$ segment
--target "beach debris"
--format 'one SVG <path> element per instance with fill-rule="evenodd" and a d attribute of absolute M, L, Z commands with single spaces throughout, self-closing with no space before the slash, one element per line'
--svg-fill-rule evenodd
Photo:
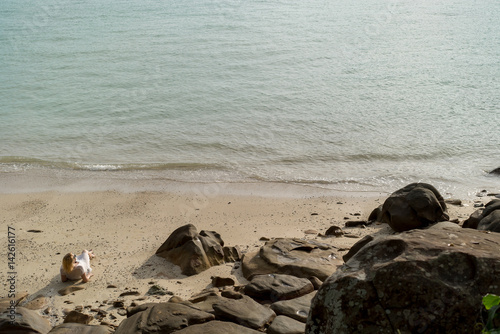
<path fill-rule="evenodd" d="M 269 300 L 273 301 L 293 299 L 304 295 L 314 291 L 314 285 L 306 278 L 301 278 L 290 275 L 280 274 L 268 274 L 264 275 L 255 275 L 250 282 L 250 283 L 245 286 L 244 291 L 247 296 L 260 300 Z"/>
<path fill-rule="evenodd" d="M 149 333 L 170 333 L 188 326 L 207 322 L 215 319 L 214 315 L 197 309 L 194 307 L 186 305 L 182 303 L 174 303 L 166 302 L 164 303 L 146 303 L 130 309 L 127 315 L 128 317 L 122 321 L 116 330 L 114 334 Z"/>
<path fill-rule="evenodd" d="M 444 333 L 456 331 L 456 325 L 460 322 L 460 331 L 464 333 L 473 333 L 477 323 L 478 302 L 487 293 L 500 294 L 500 286 L 497 281 L 500 276 L 500 255 L 497 251 L 500 247 L 500 234 L 493 233 L 486 235 L 481 231 L 445 227 L 441 228 L 417 229 L 410 232 L 376 237 L 371 236 L 363 239 L 353 246 L 354 251 L 345 259 L 347 263 L 338 270 L 321 286 L 312 302 L 305 333 L 309 334 L 328 333 L 357 333 L 363 325 L 363 333 L 393 332 L 395 328 L 407 333 L 425 328 L 425 332 L 437 332 Z M 471 243 L 486 239 L 490 241 L 477 244 Z M 449 241 L 451 237 L 453 241 L 453 248 Z"/>
<path fill-rule="evenodd" d="M 41 233 L 44 231 L 35 229 L 29 229 L 31 230 L 27 230 L 27 232 L 32 233 Z"/>
<path fill-rule="evenodd" d="M 371 213 L 369 220 L 376 217 L 378 222 L 386 223 L 397 232 L 401 232 L 419 228 L 423 228 L 440 221 L 447 221 L 449 218 L 445 201 L 436 188 L 429 184 L 425 183 L 412 183 L 392 193 L 385 201 L 381 209 L 377 208 Z"/>
<path fill-rule="evenodd" d="M 462 227 L 494 232 L 500 232 L 500 199 L 493 199 L 487 203 L 484 207 L 472 213 L 468 219 L 464 221 Z"/>
<path fill-rule="evenodd" d="M 372 221 L 358 220 L 350 220 L 345 222 L 345 227 L 350 227 L 365 226 L 369 225 L 373 222 Z"/>
<path fill-rule="evenodd" d="M 160 247 L 156 252 L 156 255 L 163 257 L 180 267 L 182 274 L 190 276 L 201 272 L 213 266 L 219 265 L 228 262 L 234 262 L 241 259 L 241 254 L 238 247 L 225 247 L 221 235 L 214 231 L 202 231 L 198 233 L 195 226 L 191 224 L 187 224 L 176 229 Z"/>
<path fill-rule="evenodd" d="M 245 254 L 242 261 L 242 271 L 245 278 L 251 280 L 255 275 L 268 274 L 292 274 L 297 277 L 308 278 L 312 276 L 317 276 L 321 281 L 325 279 L 333 273 L 342 262 L 336 254 L 336 250 L 333 246 L 313 240 L 307 240 L 292 238 L 279 238 L 268 241 L 255 252 L 250 252 Z"/>

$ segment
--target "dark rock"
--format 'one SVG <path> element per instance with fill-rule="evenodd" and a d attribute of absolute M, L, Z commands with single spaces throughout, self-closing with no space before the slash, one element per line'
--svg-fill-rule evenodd
<path fill-rule="evenodd" d="M 44 334 L 48 333 L 51 329 L 49 321 L 41 316 L 35 311 L 27 309 L 23 307 L 17 307 L 14 309 L 8 309 L 0 314 L 0 333 L 10 334 L 11 333 L 18 333 L 35 334 L 40 333 Z"/>
<path fill-rule="evenodd" d="M 481 231 L 443 227 L 424 230 L 414 230 L 395 235 L 377 237 L 367 243 L 356 253 L 352 255 L 346 264 L 326 280 L 313 299 L 306 327 L 306 334 L 327 333 L 393 333 L 396 328 L 402 333 L 473 333 L 478 320 L 478 311 L 482 306 L 482 297 L 487 293 L 500 294 L 500 285 L 497 280 L 500 275 L 500 254 L 496 251 L 500 246 L 500 235 L 495 233 L 487 234 Z"/>
<path fill-rule="evenodd" d="M 196 228 L 191 223 L 175 230 L 161 246 L 156 252 L 157 255 L 165 258 L 180 267 L 183 274 L 188 275 L 193 275 L 203 271 L 213 266 L 222 264 L 226 262 L 239 260 L 240 255 L 239 249 L 235 247 L 223 247 L 224 243 L 221 237 L 217 232 L 209 231 L 202 231 L 198 234 Z"/>
<path fill-rule="evenodd" d="M 445 221 L 449 219 L 447 212 L 447 208 L 443 198 L 433 186 L 425 183 L 414 183 L 398 190 L 389 196 L 383 204 L 380 219 L 381 223 L 388 223 L 391 228 L 398 232 L 419 228 L 423 228 L 440 221 Z"/>
<path fill-rule="evenodd" d="M 181 303 L 147 303 L 133 308 L 128 315 L 128 318 L 122 321 L 116 330 L 115 334 L 163 333 L 167 334 L 184 328 L 191 325 L 203 323 L 214 319 L 213 315 Z"/>
<path fill-rule="evenodd" d="M 267 331 L 268 334 L 304 334 L 305 330 L 305 324 L 293 319 L 286 316 L 280 315 L 275 318 L 271 324 Z"/>
<path fill-rule="evenodd" d="M 58 293 L 62 296 L 64 296 L 72 293 L 78 291 L 85 289 L 85 287 L 78 285 L 72 285 L 67 287 L 66 287 L 59 290 Z"/>
<path fill-rule="evenodd" d="M 258 275 L 254 276 L 249 284 L 245 286 L 245 294 L 255 299 L 276 301 L 281 300 L 286 300 L 299 297 L 314 291 L 314 288 L 311 282 L 306 278 L 299 278 L 291 275 L 275 274 L 269 274 L 265 275 Z"/>
<path fill-rule="evenodd" d="M 122 293 L 118 296 L 120 297 L 127 296 L 138 296 L 141 294 L 137 291 L 126 291 Z"/>
<path fill-rule="evenodd" d="M 204 324 L 194 325 L 178 331 L 172 332 L 175 334 L 263 334 L 261 332 L 229 322 L 214 320 L 216 321 L 211 321 Z"/>
<path fill-rule="evenodd" d="M 158 285 L 152 285 L 146 294 L 149 295 L 161 295 L 159 296 L 166 295 L 173 295 L 173 293 L 162 287 Z"/>
<path fill-rule="evenodd" d="M 298 277 L 307 278 L 315 276 L 322 280 L 331 275 L 342 262 L 336 254 L 336 249 L 331 246 L 311 240 L 307 240 L 286 238 L 279 238 L 267 242 L 262 246 L 258 252 L 250 253 L 245 254 L 242 261 L 242 269 L 244 277 L 250 280 L 256 275 L 265 274 L 288 274 Z"/>
<path fill-rule="evenodd" d="M 215 287 L 234 286 L 235 282 L 234 279 L 233 279 L 229 277 L 218 277 L 218 276 L 212 278 L 212 285 Z"/>
<path fill-rule="evenodd" d="M 258 330 L 262 329 L 274 319 L 275 315 L 274 311 L 256 302 L 248 296 L 244 296 L 240 299 L 232 299 L 222 298 L 218 303 L 213 305 L 213 308 L 215 312 L 215 316 L 217 320 L 234 322 L 246 327 Z"/>
<path fill-rule="evenodd" d="M 226 298 L 233 299 L 241 299 L 243 298 L 243 294 L 234 290 L 224 290 L 222 291 L 221 292 L 221 296 Z"/>
<path fill-rule="evenodd" d="M 85 324 L 89 324 L 92 319 L 92 316 L 76 311 L 70 311 L 66 316 L 64 320 L 64 323 L 74 323 Z"/>
<path fill-rule="evenodd" d="M 269 307 L 278 315 L 283 315 L 304 323 L 306 322 L 309 312 L 312 300 L 316 293 L 317 292 L 312 292 L 308 294 L 291 300 L 279 301 L 274 303 Z"/>
<path fill-rule="evenodd" d="M 489 202 L 485 205 L 484 209 L 480 209 L 471 214 L 469 218 L 463 223 L 463 228 L 469 228 L 481 230 L 486 230 L 496 232 L 500 232 L 500 199 L 494 199 Z"/>
<path fill-rule="evenodd" d="M 462 206 L 462 201 L 459 199 L 447 199 L 446 198 L 445 203 L 457 206 Z"/>
<path fill-rule="evenodd" d="M 373 210 L 369 216 L 368 221 L 377 221 L 381 222 L 382 220 L 382 209 L 383 205 L 379 205 L 378 207 Z"/>
<path fill-rule="evenodd" d="M 340 237 L 344 234 L 341 228 L 337 226 L 334 225 L 329 228 L 328 229 L 325 233 L 326 236 L 333 236 Z"/>
<path fill-rule="evenodd" d="M 75 334 L 73 333 L 82 334 L 109 334 L 113 333 L 113 329 L 107 326 L 101 325 L 88 325 L 76 323 L 64 323 L 57 326 L 52 329 L 48 334 Z"/>
<path fill-rule="evenodd" d="M 118 308 L 123 308 L 124 306 L 124 302 L 123 300 L 119 300 L 117 301 L 113 301 L 112 303 L 113 307 Z"/>
<path fill-rule="evenodd" d="M 489 174 L 494 175 L 500 175 L 500 167 L 497 168 L 489 172 Z"/>

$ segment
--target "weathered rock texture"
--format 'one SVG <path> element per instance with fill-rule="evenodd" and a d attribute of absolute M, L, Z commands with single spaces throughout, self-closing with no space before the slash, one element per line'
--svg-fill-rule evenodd
<path fill-rule="evenodd" d="M 213 315 L 181 303 L 148 303 L 136 307 L 130 310 L 127 315 L 127 319 L 123 320 L 115 332 L 115 334 L 147 334 L 158 333 L 167 334 L 195 324 L 200 324 L 214 319 Z"/>
<path fill-rule="evenodd" d="M 278 315 L 283 315 L 304 323 L 306 322 L 310 310 L 311 302 L 312 298 L 315 296 L 316 292 L 312 292 L 308 294 L 291 300 L 279 301 L 274 303 L 269 307 Z"/>
<path fill-rule="evenodd" d="M 268 241 L 261 247 L 259 251 L 245 254 L 242 263 L 242 269 L 244 277 L 250 280 L 256 275 L 267 274 L 286 274 L 304 278 L 308 278 L 314 276 L 322 280 L 324 280 L 333 273 L 342 262 L 336 254 L 336 250 L 332 246 L 310 240 L 306 240 L 287 238 L 281 238 Z"/>
<path fill-rule="evenodd" d="M 176 334 L 261 334 L 261 332 L 245 327 L 239 325 L 234 323 L 214 320 L 204 324 L 190 326 L 190 327 L 174 332 Z"/>
<path fill-rule="evenodd" d="M 0 333 L 10 334 L 13 333 L 32 333 L 34 334 L 39 333 L 44 334 L 48 333 L 51 329 L 49 321 L 42 317 L 35 311 L 27 309 L 23 307 L 16 307 L 14 311 L 7 310 L 0 315 Z M 12 314 L 15 318 L 13 319 L 11 318 Z"/>
<path fill-rule="evenodd" d="M 270 326 L 267 331 L 268 334 L 303 334 L 305 330 L 305 324 L 293 319 L 286 316 L 281 316 L 276 317 Z"/>
<path fill-rule="evenodd" d="M 64 323 L 53 328 L 48 334 L 110 334 L 114 332 L 110 327 L 98 325 L 89 325 L 73 323 Z"/>
<path fill-rule="evenodd" d="M 370 219 L 374 219 L 383 223 L 387 223 L 393 229 L 398 232 L 405 231 L 417 228 L 423 228 L 440 221 L 445 221 L 449 219 L 447 212 L 447 208 L 443 198 L 433 186 L 425 183 L 412 183 L 396 191 L 387 198 L 382 207 L 374 210 L 370 216 Z"/>
<path fill-rule="evenodd" d="M 471 228 L 480 230 L 484 230 L 496 232 L 500 232 L 500 199 L 496 199 L 487 203 L 483 209 L 476 210 L 464 223 L 463 226 L 465 228 Z"/>
<path fill-rule="evenodd" d="M 198 233 L 194 225 L 188 224 L 175 230 L 161 246 L 156 252 L 157 255 L 165 258 L 180 267 L 183 274 L 188 275 L 193 275 L 201 272 L 213 266 L 219 265 L 228 262 L 233 262 L 239 260 L 241 256 L 237 247 L 224 247 L 224 242 L 221 237 L 217 232 L 209 231 L 202 231 Z"/>
<path fill-rule="evenodd" d="M 241 299 L 237 299 L 221 298 L 213 307 L 215 314 L 217 320 L 234 322 L 240 325 L 254 329 L 261 330 L 275 318 L 276 314 L 269 308 L 258 303 L 249 297 L 244 295 Z"/>
<path fill-rule="evenodd" d="M 314 291 L 313 284 L 308 279 L 295 277 L 295 276 L 279 274 L 270 274 L 266 275 L 258 275 L 254 276 L 250 283 L 244 287 L 245 294 L 253 298 L 261 300 L 269 300 L 274 301 L 293 299 L 304 295 Z"/>
<path fill-rule="evenodd" d="M 459 229 L 444 227 L 439 229 L 413 230 L 396 235 L 379 237 L 367 242 L 345 265 L 326 280 L 313 299 L 306 327 L 306 334 L 351 333 L 396 333 L 398 329 L 402 333 L 473 333 L 482 306 L 481 299 L 487 293 L 500 294 L 500 255 L 498 251 L 500 244 L 500 234 L 483 232 L 469 229 Z"/>

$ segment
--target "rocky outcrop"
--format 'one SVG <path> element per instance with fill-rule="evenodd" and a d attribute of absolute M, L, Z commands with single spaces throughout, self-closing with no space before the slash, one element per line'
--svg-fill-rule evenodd
<path fill-rule="evenodd" d="M 303 334 L 305 330 L 305 324 L 291 318 L 282 315 L 276 317 L 270 326 L 267 331 L 268 334 Z"/>
<path fill-rule="evenodd" d="M 313 284 L 308 279 L 295 277 L 295 276 L 279 274 L 270 274 L 266 275 L 258 275 L 254 276 L 250 283 L 246 285 L 244 290 L 245 294 L 253 298 L 261 300 L 270 300 L 273 302 L 283 300 L 293 299 L 304 295 L 314 291 Z"/>
<path fill-rule="evenodd" d="M 487 203 L 484 208 L 475 211 L 463 224 L 463 228 L 471 228 L 480 230 L 484 230 L 496 232 L 500 232 L 500 199 L 496 199 Z"/>
<path fill-rule="evenodd" d="M 202 231 L 198 233 L 194 225 L 188 224 L 175 230 L 159 248 L 156 252 L 156 255 L 163 257 L 180 267 L 183 274 L 188 275 L 193 275 L 201 272 L 213 266 L 219 265 L 228 262 L 233 262 L 240 259 L 240 252 L 238 248 L 234 247 L 224 247 L 224 243 L 221 237 L 217 232 L 209 231 Z"/>
<path fill-rule="evenodd" d="M 11 333 L 23 333 L 44 334 L 48 333 L 51 329 L 49 321 L 42 317 L 35 311 L 27 309 L 23 307 L 17 307 L 14 309 L 9 309 L 0 314 L 0 333 L 10 334 Z"/>
<path fill-rule="evenodd" d="M 276 314 L 269 308 L 258 303 L 248 296 L 242 296 L 242 298 L 238 299 L 221 298 L 217 303 L 213 304 L 214 313 L 217 320 L 234 322 L 243 326 L 257 330 L 261 330 L 275 318 Z"/>
<path fill-rule="evenodd" d="M 242 269 L 244 277 L 250 280 L 256 275 L 271 274 L 286 274 L 304 278 L 308 278 L 314 276 L 322 280 L 324 280 L 333 273 L 342 262 L 336 254 L 337 250 L 333 247 L 329 245 L 315 241 L 289 238 L 281 238 L 268 241 L 261 247 L 259 251 L 245 254 L 242 261 Z"/>
<path fill-rule="evenodd" d="M 279 301 L 274 303 L 269 307 L 278 315 L 283 315 L 304 323 L 306 322 L 309 312 L 312 298 L 315 296 L 316 292 L 312 292 L 308 294 L 291 300 Z"/>
<path fill-rule="evenodd" d="M 445 202 L 443 198 L 437 190 L 431 185 L 424 183 L 412 183 L 396 191 L 387 198 L 382 207 L 376 208 L 372 213 L 369 218 L 380 222 L 389 224 L 395 231 L 400 232 L 418 228 L 423 228 L 440 221 L 445 221 L 449 219 Z"/>
<path fill-rule="evenodd" d="M 89 325 L 73 323 L 65 323 L 60 325 L 53 328 L 48 334 L 76 334 L 74 333 L 81 334 L 110 334 L 114 332 L 110 327 L 98 325 Z"/>
<path fill-rule="evenodd" d="M 229 322 L 215 320 L 207 323 L 198 325 L 194 325 L 178 331 L 172 332 L 175 334 L 231 334 L 261 334 L 261 332 Z"/>
<path fill-rule="evenodd" d="M 487 293 L 500 294 L 500 285 L 497 280 L 500 275 L 500 255 L 497 251 L 500 246 L 500 235 L 473 230 L 444 227 L 422 230 L 413 230 L 395 235 L 376 237 L 369 241 L 364 240 L 364 246 L 349 258 L 346 264 L 326 280 L 313 299 L 306 327 L 306 334 L 333 333 L 393 333 L 397 330 L 404 333 L 473 333 L 482 306 L 481 299 Z"/>
<path fill-rule="evenodd" d="M 127 319 L 123 320 L 115 332 L 115 334 L 133 334 L 146 333 L 150 334 L 157 333 L 167 334 L 182 329 L 191 325 L 204 323 L 214 319 L 214 315 L 197 309 L 193 307 L 180 303 L 170 303 L 148 303 L 132 308 L 127 315 Z"/>

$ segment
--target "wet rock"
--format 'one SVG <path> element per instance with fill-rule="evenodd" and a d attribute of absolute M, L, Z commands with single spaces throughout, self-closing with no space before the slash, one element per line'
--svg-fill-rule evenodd
<path fill-rule="evenodd" d="M 469 218 L 463 223 L 463 228 L 470 228 L 474 229 L 491 231 L 496 232 L 500 232 L 500 199 L 494 199 L 489 202 L 485 205 L 484 209 L 480 209 L 471 214 Z"/>
<path fill-rule="evenodd" d="M 76 311 L 70 311 L 66 316 L 64 320 L 64 323 L 74 323 L 85 324 L 89 324 L 92 319 L 92 316 Z"/>
<path fill-rule="evenodd" d="M 307 240 L 288 238 L 279 238 L 267 242 L 261 247 L 259 251 L 245 254 L 242 261 L 242 268 L 243 274 L 246 279 L 251 280 L 255 275 L 268 274 L 287 274 L 304 278 L 315 276 L 322 280 L 331 275 L 342 262 L 338 257 L 334 248 L 329 245 L 311 240 Z"/>
<path fill-rule="evenodd" d="M 101 325 L 88 325 L 76 323 L 64 323 L 57 326 L 52 329 L 48 334 L 72 334 L 76 333 L 81 334 L 109 334 L 113 333 L 113 329 L 107 326 Z"/>
<path fill-rule="evenodd" d="M 27 309 L 23 307 L 17 307 L 14 309 L 8 309 L 0 314 L 0 333 L 40 333 L 44 334 L 48 333 L 51 329 L 49 321 L 41 316 L 35 311 Z"/>
<path fill-rule="evenodd" d="M 457 333 L 457 324 L 460 324 L 460 333 L 473 333 L 478 319 L 478 311 L 482 306 L 481 299 L 487 293 L 500 294 L 500 285 L 497 280 L 500 275 L 500 254 L 496 251 L 500 246 L 500 234 L 483 232 L 470 229 L 460 229 L 443 227 L 423 230 L 414 230 L 390 236 L 382 236 L 363 241 L 364 245 L 350 257 L 347 263 L 326 280 L 313 299 L 306 327 L 306 334 L 333 333 L 394 333 L 394 327 L 402 333 Z"/>
<path fill-rule="evenodd" d="M 234 322 L 243 326 L 258 330 L 262 329 L 273 320 L 276 315 L 272 310 L 258 303 L 249 297 L 244 295 L 242 299 L 235 299 L 221 298 L 219 302 L 213 305 L 215 316 L 217 320 Z"/>
<path fill-rule="evenodd" d="M 309 312 L 312 300 L 316 293 L 317 292 L 312 292 L 308 294 L 291 300 L 279 301 L 274 303 L 269 307 L 278 315 L 283 315 L 304 323 L 306 322 Z"/>
<path fill-rule="evenodd" d="M 194 225 L 188 224 L 175 230 L 161 246 L 156 252 L 157 255 L 165 258 L 180 267 L 183 274 L 188 275 L 193 275 L 201 272 L 213 266 L 219 265 L 226 262 L 231 262 L 239 260 L 241 256 L 238 248 L 234 247 L 224 247 L 224 243 L 221 237 L 217 232 L 211 231 L 202 231 L 198 233 Z"/>
<path fill-rule="evenodd" d="M 291 275 L 275 274 L 268 274 L 266 275 L 258 275 L 254 276 L 248 285 L 246 285 L 244 290 L 245 294 L 255 299 L 276 301 L 296 298 L 314 291 L 314 288 L 311 282 L 306 278 L 299 278 Z"/>
<path fill-rule="evenodd" d="M 261 332 L 229 322 L 214 320 L 216 321 L 211 321 L 204 324 L 194 325 L 178 331 L 172 332 L 175 334 L 261 334 Z"/>
<path fill-rule="evenodd" d="M 58 293 L 62 296 L 64 296 L 72 293 L 78 291 L 85 289 L 85 287 L 78 285 L 72 285 L 67 287 L 66 287 L 59 290 Z"/>
<path fill-rule="evenodd" d="M 133 308 L 128 315 L 128 318 L 122 321 L 114 334 L 118 334 L 161 333 L 171 333 L 191 325 L 203 323 L 214 319 L 213 315 L 199 310 L 193 307 L 180 303 L 147 303 Z"/>
<path fill-rule="evenodd" d="M 304 334 L 305 330 L 305 323 L 298 321 L 283 315 L 280 315 L 275 318 L 270 326 L 267 331 L 268 334 Z"/>
<path fill-rule="evenodd" d="M 396 191 L 387 198 L 382 207 L 382 211 L 380 215 L 380 222 L 389 224 L 393 230 L 400 232 L 418 228 L 423 228 L 440 221 L 445 221 L 449 219 L 445 202 L 443 198 L 434 186 L 424 183 L 412 183 Z"/>

